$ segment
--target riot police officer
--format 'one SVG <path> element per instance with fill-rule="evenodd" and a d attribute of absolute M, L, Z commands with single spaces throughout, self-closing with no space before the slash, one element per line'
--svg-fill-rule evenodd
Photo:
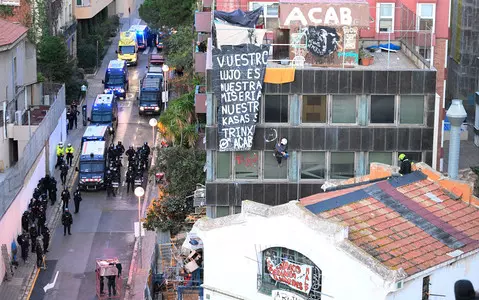
<path fill-rule="evenodd" d="M 127 192 L 128 194 L 131 186 L 131 188 L 132 192 L 134 189 L 134 181 L 135 177 L 134 175 L 134 171 L 132 167 L 129 167 L 127 172 L 126 174 Z"/>
<path fill-rule="evenodd" d="M 105 185 L 107 193 L 108 198 L 112 193 L 113 197 L 116 197 L 115 192 L 113 188 L 113 185 L 112 180 L 113 180 L 111 171 L 109 169 L 105 177 Z"/>
<path fill-rule="evenodd" d="M 61 166 L 60 171 L 61 171 L 60 175 L 62 183 L 62 185 L 65 185 L 66 183 L 66 178 L 68 173 L 69 167 L 65 163 Z"/>
<path fill-rule="evenodd" d="M 70 193 L 67 188 L 68 187 L 65 187 L 61 194 L 62 205 L 62 209 L 64 210 L 69 207 L 68 206 L 70 198 L 71 198 Z"/>
<path fill-rule="evenodd" d="M 80 191 L 79 187 L 77 187 L 73 197 L 74 202 L 75 206 L 75 214 L 79 212 L 80 204 L 80 203 L 82 200 L 81 192 Z"/>

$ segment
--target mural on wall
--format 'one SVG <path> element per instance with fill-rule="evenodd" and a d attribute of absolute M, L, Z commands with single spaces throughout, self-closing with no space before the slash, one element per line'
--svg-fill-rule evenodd
<path fill-rule="evenodd" d="M 213 89 L 218 101 L 218 131 L 219 151 L 247 151 L 251 149 L 260 106 L 265 71 L 269 54 L 269 45 L 263 45 L 244 44 L 235 46 L 224 46 L 220 49 L 216 48 L 213 49 L 213 66 L 212 79 Z"/>
<path fill-rule="evenodd" d="M 338 51 L 337 55 L 340 61 L 341 62 L 346 65 L 357 65 L 359 60 L 358 51 L 358 41 L 359 37 L 358 32 L 358 28 L 356 27 L 343 26 L 340 34 L 341 38 L 340 44 L 342 45 L 342 51 Z"/>
<path fill-rule="evenodd" d="M 309 52 L 319 57 L 323 56 L 327 56 L 338 50 L 338 46 L 340 41 L 340 37 L 334 28 L 322 26 L 309 26 L 307 33 L 307 48 Z"/>

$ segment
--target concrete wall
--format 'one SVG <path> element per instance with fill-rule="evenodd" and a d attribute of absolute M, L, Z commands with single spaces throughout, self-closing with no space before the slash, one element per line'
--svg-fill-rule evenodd
<path fill-rule="evenodd" d="M 47 154 L 49 162 L 49 172 L 51 175 L 54 171 L 54 167 L 56 163 L 56 152 L 55 154 L 57 144 L 61 141 L 65 141 L 66 139 L 66 109 L 65 109 L 62 114 L 61 118 L 59 119 L 57 127 L 55 128 L 50 137 L 48 143 L 47 141 L 48 147 L 48 154 Z"/>
<path fill-rule="evenodd" d="M 36 163 L 27 176 L 24 182 L 24 186 L 23 187 L 0 221 L 1 234 L 0 235 L 0 244 L 6 244 L 10 254 L 11 252 L 11 244 L 12 240 L 16 240 L 17 236 L 22 232 L 21 223 L 21 218 L 23 213 L 27 208 L 35 187 L 40 179 L 45 176 L 45 151 L 42 151 L 38 157 Z M 0 282 L 2 282 L 5 274 L 5 267 L 2 260 L 0 260 Z M 20 257 L 20 249 L 18 249 L 18 257 Z"/>

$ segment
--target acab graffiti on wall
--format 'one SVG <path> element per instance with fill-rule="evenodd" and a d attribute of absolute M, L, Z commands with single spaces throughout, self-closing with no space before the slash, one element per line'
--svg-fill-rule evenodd
<path fill-rule="evenodd" d="M 213 73 L 212 80 L 214 93 L 218 97 L 219 103 L 218 118 L 218 131 L 219 151 L 247 151 L 251 149 L 260 106 L 260 100 L 262 96 L 262 90 L 265 71 L 269 54 L 269 45 L 264 45 L 242 44 L 235 46 L 224 46 L 220 49 L 217 48 L 213 49 Z"/>
<path fill-rule="evenodd" d="M 310 292 L 312 284 L 312 266 L 306 265 L 302 265 L 290 262 L 286 260 L 281 261 L 278 265 L 274 264 L 270 257 L 266 258 L 267 268 L 271 278 L 278 282 L 285 284 L 289 286 L 294 289 L 307 294 Z"/>

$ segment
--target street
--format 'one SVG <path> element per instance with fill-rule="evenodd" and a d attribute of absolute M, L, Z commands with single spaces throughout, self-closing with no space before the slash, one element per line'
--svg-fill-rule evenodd
<path fill-rule="evenodd" d="M 53 235 L 47 259 L 47 270 L 41 270 L 35 283 L 30 300 L 47 299 L 96 299 L 95 262 L 97 258 L 111 258 L 118 257 L 122 264 L 123 294 L 127 279 L 134 243 L 134 224 L 138 219 L 138 200 L 131 191 L 127 195 L 126 186 L 122 185 L 116 197 L 107 197 L 106 191 L 94 192 L 82 192 L 83 200 L 78 214 L 73 214 L 73 201 L 69 204 L 73 215 L 72 236 L 63 236 L 63 227 L 59 221 L 57 227 L 52 230 Z M 139 146 L 146 142 L 152 146 L 152 132 L 148 122 L 151 117 L 139 117 L 136 97 L 138 90 L 139 80 L 145 72 L 149 53 L 157 49 L 148 49 L 139 54 L 139 62 L 137 67 L 129 67 L 129 91 L 125 100 L 119 100 L 119 123 L 114 142 L 122 141 L 127 149 L 130 145 Z M 110 60 L 116 58 L 117 37 L 115 37 L 103 61 L 101 68 L 93 79 L 89 80 L 89 87 L 87 95 L 87 105 L 89 109 L 96 95 L 103 92 L 101 81 L 104 77 L 106 68 Z M 79 140 L 86 127 L 80 127 L 70 134 L 78 135 Z M 122 174 L 122 181 L 124 181 L 127 162 L 124 155 Z M 122 19 L 123 31 L 128 28 L 129 23 L 128 19 Z M 71 191 L 76 190 L 77 174 L 75 174 Z M 140 20 L 131 17 L 131 24 L 138 24 Z M 54 283 L 53 287 L 44 292 L 44 286 Z M 76 148 L 76 154 L 80 153 L 81 149 Z"/>

